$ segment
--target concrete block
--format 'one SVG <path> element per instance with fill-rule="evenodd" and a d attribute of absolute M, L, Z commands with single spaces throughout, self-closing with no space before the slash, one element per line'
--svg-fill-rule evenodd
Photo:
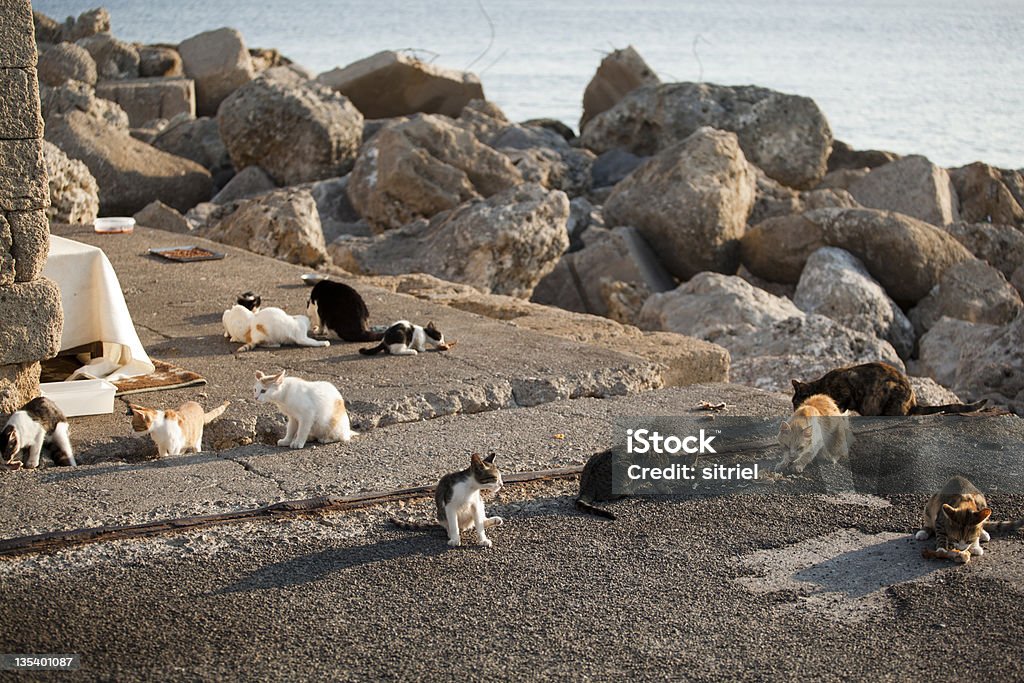
<path fill-rule="evenodd" d="M 27 282 L 33 280 L 40 275 L 47 260 L 49 247 L 49 223 L 45 210 L 39 210 L 19 212 L 7 212 L 4 216 L 10 228 L 12 245 L 10 250 L 14 260 L 15 282 Z"/>
<path fill-rule="evenodd" d="M 19 283 L 0 289 L 0 366 L 41 360 L 54 357 L 59 350 L 63 327 L 63 313 L 59 288 L 52 280 L 40 278 L 31 282 Z"/>
<path fill-rule="evenodd" d="M 49 201 L 49 194 L 42 152 L 42 139 L 23 139 L 21 140 L 0 140 L 0 211 L 22 211 L 47 208 Z"/>
<path fill-rule="evenodd" d="M 35 68 L 0 68 L 0 93 L 4 93 L 0 100 L 0 139 L 15 139 L 38 138 L 43 137 L 43 122 L 38 108 L 39 91 Z"/>
<path fill-rule="evenodd" d="M 35 67 L 37 56 L 34 32 L 34 22 L 30 0 L 0 0 L 0 37 L 0 67 L 11 68 Z"/>
<path fill-rule="evenodd" d="M 7 415 L 19 409 L 26 403 L 39 395 L 40 362 L 25 363 L 0 366 L 0 413 Z"/>
<path fill-rule="evenodd" d="M 186 78 L 143 78 L 137 79 L 99 82 L 96 87 L 96 96 L 116 102 L 128 114 L 130 125 L 135 128 L 155 119 L 168 119 L 179 114 L 185 114 L 194 117 L 196 112 L 195 91 L 194 81 Z"/>
<path fill-rule="evenodd" d="M 12 239 L 10 226 L 4 215 L 0 212 L 0 287 L 7 286 L 13 284 L 15 271 L 14 257 L 11 253 L 12 245 Z"/>

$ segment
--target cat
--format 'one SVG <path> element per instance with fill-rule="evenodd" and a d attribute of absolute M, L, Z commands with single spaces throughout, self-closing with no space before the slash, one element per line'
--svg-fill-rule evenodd
<path fill-rule="evenodd" d="M 250 324 L 249 341 L 237 349 L 236 353 L 251 351 L 258 346 L 271 347 L 278 347 L 284 344 L 291 344 L 308 347 L 326 347 L 330 345 L 330 341 L 313 339 L 308 334 L 310 326 L 310 319 L 304 315 L 291 316 L 281 309 L 274 307 L 268 307 L 254 313 Z"/>
<path fill-rule="evenodd" d="M 427 343 L 439 350 L 448 350 L 452 345 L 445 342 L 443 334 L 431 322 L 425 327 L 418 326 L 404 320 L 400 320 L 391 325 L 384 334 L 380 344 L 374 347 L 359 349 L 359 353 L 365 355 L 373 355 L 383 351 L 395 355 L 414 355 L 425 352 Z"/>
<path fill-rule="evenodd" d="M 323 381 L 311 382 L 295 377 L 286 377 L 284 369 L 275 375 L 268 375 L 257 371 L 254 392 L 255 402 L 271 402 L 289 418 L 285 436 L 277 442 L 277 446 L 287 446 L 294 449 L 303 448 L 309 438 L 324 443 L 349 440 L 359 433 L 352 430 L 344 400 L 338 390 L 333 384 Z"/>
<path fill-rule="evenodd" d="M 248 291 L 243 293 L 237 298 L 236 303 L 246 308 L 251 311 L 256 312 L 261 306 L 261 297 L 257 294 L 251 291 Z"/>
<path fill-rule="evenodd" d="M 157 447 L 159 457 L 180 455 L 188 450 L 198 453 L 202 450 L 202 439 L 204 426 L 220 416 L 230 403 L 226 401 L 220 406 L 207 413 L 196 401 L 187 401 L 176 409 L 160 410 L 129 403 L 125 414 L 131 416 L 132 429 L 138 433 L 146 433 L 150 435 Z"/>
<path fill-rule="evenodd" d="M 497 516 L 487 517 L 481 495 L 482 490 L 497 492 L 503 485 L 501 474 L 494 462 L 496 454 L 492 453 L 483 459 L 477 454 L 472 454 L 469 468 L 442 476 L 435 489 L 435 502 L 438 523 L 448 534 L 448 545 L 454 547 L 461 546 L 461 532 L 467 530 L 471 524 L 475 526 L 479 546 L 492 547 L 492 542 L 486 535 L 486 529 L 503 523 L 503 519 Z M 438 524 L 425 524 L 400 520 L 392 518 L 392 523 L 404 529 L 435 529 Z"/>
<path fill-rule="evenodd" d="M 246 344 L 251 343 L 251 331 L 254 314 L 251 309 L 242 304 L 236 304 L 223 312 L 222 321 L 225 331 L 224 336 L 232 342 L 239 342 Z"/>
<path fill-rule="evenodd" d="M 833 463 L 848 455 L 852 434 L 849 426 L 848 413 L 841 411 L 829 395 L 815 394 L 804 400 L 796 410 L 789 422 L 783 421 L 779 427 L 778 442 L 788 451 L 775 470 L 784 473 L 788 471 L 800 473 L 820 454 L 826 459 Z"/>
<path fill-rule="evenodd" d="M 809 397 L 816 394 L 830 395 L 841 411 L 854 410 L 862 416 L 898 416 L 972 412 L 984 406 L 987 400 L 969 404 L 950 404 L 935 406 L 919 406 L 909 380 L 903 373 L 884 363 L 873 362 L 837 369 L 829 372 L 817 380 L 805 383 L 793 379 L 793 407 L 797 408 Z"/>
<path fill-rule="evenodd" d="M 41 453 L 45 450 L 57 465 L 66 466 L 77 466 L 70 441 L 68 422 L 57 404 L 49 398 L 41 396 L 30 401 L 10 416 L 0 433 L 0 454 L 7 465 L 16 468 L 22 466 L 30 469 L 38 467 Z"/>
<path fill-rule="evenodd" d="M 311 320 L 314 333 L 325 333 L 329 329 L 342 339 L 349 342 L 360 342 L 379 341 L 384 337 L 383 333 L 370 330 L 367 325 L 369 313 L 364 300 L 355 289 L 346 284 L 324 279 L 313 287 L 307 305 L 307 314 Z"/>
<path fill-rule="evenodd" d="M 576 508 L 585 513 L 601 516 L 611 520 L 617 519 L 616 515 L 605 508 L 594 505 L 595 501 L 611 501 L 619 499 L 625 496 L 612 494 L 613 462 L 613 450 L 606 450 L 590 457 L 582 470 L 580 477 L 579 492 L 575 502 Z"/>
<path fill-rule="evenodd" d="M 990 521 L 991 511 L 982 492 L 964 477 L 954 475 L 941 490 L 930 498 L 924 509 L 923 526 L 915 535 L 916 540 L 923 541 L 935 535 L 937 545 L 934 551 L 924 553 L 926 557 L 944 557 L 953 559 L 958 563 L 968 563 L 972 555 L 981 556 L 984 552 L 979 543 L 990 541 L 989 531 L 1011 531 L 1024 527 L 1024 519 L 1008 521 Z"/>

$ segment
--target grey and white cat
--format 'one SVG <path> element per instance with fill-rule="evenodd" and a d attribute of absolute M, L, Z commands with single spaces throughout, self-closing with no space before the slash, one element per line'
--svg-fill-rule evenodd
<path fill-rule="evenodd" d="M 483 459 L 477 454 L 472 454 L 469 468 L 442 476 L 436 487 L 435 500 L 438 522 L 448 535 L 448 546 L 457 547 L 461 545 L 461 532 L 475 526 L 478 544 L 488 547 L 492 547 L 492 541 L 487 537 L 486 529 L 503 523 L 503 519 L 497 516 L 487 517 L 481 495 L 482 490 L 497 492 L 503 485 L 501 474 L 494 462 L 496 454 L 492 453 Z M 393 519 L 394 525 L 407 529 L 425 529 L 436 528 L 436 524 L 424 524 Z"/>
<path fill-rule="evenodd" d="M 0 454 L 6 464 L 31 468 L 37 468 L 44 448 L 56 464 L 66 466 L 77 466 L 70 441 L 68 423 L 58 405 L 50 399 L 40 396 L 30 401 L 10 416 L 0 434 Z M 15 464 L 20 455 L 20 465 Z"/>
<path fill-rule="evenodd" d="M 435 326 L 432 321 L 425 327 L 416 325 L 404 320 L 400 320 L 391 325 L 386 331 L 380 344 L 374 347 L 360 349 L 359 352 L 364 355 L 374 355 L 382 351 L 395 355 L 414 355 L 425 352 L 427 343 L 439 350 L 448 350 L 452 345 L 445 342 L 443 334 Z"/>

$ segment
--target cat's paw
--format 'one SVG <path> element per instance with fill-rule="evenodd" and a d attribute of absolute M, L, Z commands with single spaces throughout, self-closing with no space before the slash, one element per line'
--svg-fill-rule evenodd
<path fill-rule="evenodd" d="M 502 517 L 498 516 L 492 516 L 486 520 L 491 523 L 492 526 L 498 526 L 502 525 L 504 521 Z"/>
<path fill-rule="evenodd" d="M 982 542 L 986 542 L 990 541 L 991 537 L 989 533 L 987 531 L 983 530 L 982 529 L 980 536 L 980 541 Z"/>
<path fill-rule="evenodd" d="M 461 546 L 461 541 L 456 539 L 452 539 L 448 541 L 448 545 L 452 547 L 457 547 Z"/>
<path fill-rule="evenodd" d="M 918 541 L 923 541 L 929 539 L 929 534 L 927 530 L 922 529 L 915 533 L 915 539 Z"/>
<path fill-rule="evenodd" d="M 984 554 L 984 550 L 978 545 L 973 545 L 968 549 L 970 554 L 976 556 L 981 556 Z"/>
<path fill-rule="evenodd" d="M 289 447 L 293 449 L 301 449 L 305 447 L 305 441 L 295 440 L 288 444 Z"/>
<path fill-rule="evenodd" d="M 291 442 L 292 441 L 286 438 L 281 439 L 276 442 L 278 446 L 282 447 L 286 446 L 290 446 Z"/>
<path fill-rule="evenodd" d="M 955 562 L 959 564 L 965 564 L 969 562 L 971 557 L 971 553 L 964 551 L 953 551 L 956 553 L 955 558 Z"/>
<path fill-rule="evenodd" d="M 321 340 L 317 345 L 321 347 L 329 347 L 332 343 L 328 340 Z"/>
<path fill-rule="evenodd" d="M 489 538 L 485 538 L 481 540 L 480 539 L 479 545 L 489 548 L 492 547 L 492 542 Z"/>

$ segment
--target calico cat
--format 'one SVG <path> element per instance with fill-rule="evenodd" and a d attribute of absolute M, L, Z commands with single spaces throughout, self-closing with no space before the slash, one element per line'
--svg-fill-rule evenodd
<path fill-rule="evenodd" d="M 246 344 L 251 342 L 251 335 L 252 321 L 254 317 L 252 310 L 242 304 L 236 304 L 223 312 L 222 321 L 225 331 L 224 336 L 232 342 L 239 342 Z"/>
<path fill-rule="evenodd" d="M 303 315 L 291 316 L 281 309 L 274 307 L 268 307 L 260 310 L 254 314 L 250 322 L 249 341 L 237 349 L 235 353 L 240 353 L 250 351 L 258 346 L 273 347 L 278 347 L 284 344 L 291 344 L 308 347 L 326 347 L 330 345 L 330 341 L 313 339 L 308 335 L 310 324 L 309 318 Z"/>
<path fill-rule="evenodd" d="M 351 429 L 350 420 L 341 394 L 333 384 L 323 381 L 311 382 L 295 377 L 286 377 L 284 370 L 275 375 L 267 375 L 257 370 L 254 388 L 254 398 L 256 402 L 270 402 L 289 418 L 285 436 L 277 442 L 277 446 L 287 446 L 294 449 L 303 448 L 309 438 L 324 443 L 350 440 L 357 433 Z"/>
<path fill-rule="evenodd" d="M 361 342 L 378 341 L 383 338 L 383 333 L 371 331 L 368 327 L 369 312 L 364 300 L 355 289 L 346 284 L 329 280 L 324 280 L 313 286 L 307 306 L 307 314 L 311 320 L 314 333 L 325 333 L 329 329 L 342 339 L 349 342 Z"/>
<path fill-rule="evenodd" d="M 188 401 L 175 410 L 160 410 L 129 403 L 125 414 L 131 416 L 131 425 L 135 432 L 149 434 L 157 446 L 159 457 L 179 455 L 189 450 L 197 453 L 201 451 L 204 426 L 220 416 L 229 404 L 228 400 L 210 412 L 205 412 L 201 405 L 194 401 Z"/>
<path fill-rule="evenodd" d="M 492 453 L 482 460 L 478 453 L 471 456 L 470 466 L 463 470 L 445 475 L 439 481 L 435 490 L 435 500 L 438 523 L 447 531 L 449 546 L 457 547 L 461 545 L 461 532 L 474 525 L 476 529 L 478 544 L 491 548 L 492 543 L 486 534 L 486 528 L 503 524 L 503 519 L 497 516 L 487 517 L 481 495 L 482 490 L 497 492 L 503 485 L 501 474 L 494 462 L 496 454 Z M 434 529 L 437 524 L 424 524 L 400 520 L 392 518 L 392 523 L 404 529 Z"/>
<path fill-rule="evenodd" d="M 614 521 L 617 518 L 615 514 L 604 508 L 594 505 L 595 501 L 613 501 L 625 496 L 612 494 L 613 462 L 613 450 L 606 450 L 590 457 L 581 472 L 579 490 L 575 503 L 576 508 L 585 513 L 601 516 Z"/>
<path fill-rule="evenodd" d="M 797 409 L 789 422 L 783 421 L 780 426 L 778 442 L 788 451 L 775 470 L 784 473 L 788 471 L 800 473 L 820 454 L 826 459 L 833 463 L 848 455 L 852 434 L 849 426 L 848 413 L 842 412 L 830 397 L 823 394 L 815 394 L 804 400 Z"/>
<path fill-rule="evenodd" d="M 425 327 L 418 326 L 404 320 L 400 320 L 391 325 L 383 335 L 381 343 L 374 347 L 358 349 L 360 354 L 367 355 L 374 355 L 382 351 L 395 355 L 414 355 L 425 352 L 425 345 L 429 344 L 439 350 L 448 350 L 452 345 L 445 343 L 443 334 L 431 322 Z"/>
<path fill-rule="evenodd" d="M 38 467 L 41 453 L 45 450 L 57 465 L 70 466 L 77 466 L 70 442 L 68 422 L 57 404 L 50 399 L 40 396 L 30 401 L 11 415 L 0 433 L 0 455 L 8 466 L 17 467 L 23 466 L 30 469 Z"/>
<path fill-rule="evenodd" d="M 837 369 L 829 372 L 817 380 L 805 383 L 793 380 L 793 405 L 796 409 L 809 397 L 816 394 L 830 395 L 841 411 L 853 410 L 863 416 L 898 416 L 972 412 L 984 406 L 987 400 L 969 404 L 951 404 L 936 406 L 919 406 L 909 380 L 903 373 L 884 363 L 873 362 Z"/>
<path fill-rule="evenodd" d="M 939 492 L 932 496 L 925 507 L 923 519 L 923 528 L 916 533 L 915 538 L 920 541 L 926 540 L 932 536 L 936 536 L 936 549 L 924 554 L 929 557 L 944 557 L 952 559 L 959 563 L 967 563 L 972 555 L 981 556 L 984 552 L 979 543 L 990 541 L 989 530 L 1000 531 L 1011 531 L 1024 527 L 1024 519 L 994 522 L 989 519 L 992 511 L 988 506 L 984 495 L 970 481 L 960 476 L 955 476 L 948 481 Z"/>

